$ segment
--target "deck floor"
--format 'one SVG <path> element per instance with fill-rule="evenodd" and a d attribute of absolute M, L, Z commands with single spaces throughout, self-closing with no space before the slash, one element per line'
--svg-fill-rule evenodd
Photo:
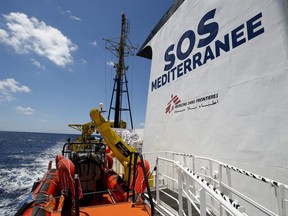
<path fill-rule="evenodd" d="M 100 205 L 102 206 L 90 207 L 85 207 L 80 209 L 80 215 L 116 215 L 135 216 L 145 216 L 149 215 L 149 214 L 145 206 L 143 205 L 136 205 L 133 208 L 131 203 L 118 203 L 120 204 Z"/>
<path fill-rule="evenodd" d="M 100 216 L 98 215 L 109 216 L 115 215 L 136 216 L 146 216 L 150 215 L 150 208 L 145 205 L 135 205 L 133 208 L 131 203 L 130 202 L 127 202 L 123 203 L 112 204 L 84 207 L 80 207 L 80 216 L 91 216 L 95 215 Z M 53 216 L 61 216 L 61 212 L 54 212 L 50 215 Z"/>

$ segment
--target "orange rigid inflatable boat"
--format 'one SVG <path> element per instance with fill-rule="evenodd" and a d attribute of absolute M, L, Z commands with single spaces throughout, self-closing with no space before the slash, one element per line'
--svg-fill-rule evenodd
<path fill-rule="evenodd" d="M 88 139 L 82 140 L 83 135 L 74 142 L 69 141 L 65 143 L 62 150 L 62 154 L 55 156 L 55 168 L 52 169 L 52 162 L 50 161 L 47 172 L 40 181 L 35 182 L 31 192 L 18 211 L 16 215 L 30 216 L 61 215 L 115 215 L 153 215 L 153 203 L 148 181 L 149 176 L 151 176 L 149 171 L 150 167 L 148 161 L 144 160 L 141 154 L 137 152 L 130 146 L 124 142 L 110 126 L 108 121 L 105 120 L 98 109 L 93 109 L 90 114 L 93 125 L 97 131 L 101 133 L 102 138 L 96 139 L 92 136 Z M 124 173 L 119 174 L 112 168 L 114 160 L 118 160 L 122 165 L 124 169 Z"/>
<path fill-rule="evenodd" d="M 28 198 L 26 200 L 16 214 L 17 215 L 21 215 L 25 216 L 32 215 L 50 215 L 49 211 L 51 207 L 56 205 L 56 201 L 54 197 L 55 197 L 61 192 L 58 190 L 59 180 L 59 174 L 58 170 L 54 169 L 51 169 L 51 163 L 50 163 L 48 168 L 48 172 L 46 173 L 41 181 L 37 182 L 34 183 L 32 191 Z"/>

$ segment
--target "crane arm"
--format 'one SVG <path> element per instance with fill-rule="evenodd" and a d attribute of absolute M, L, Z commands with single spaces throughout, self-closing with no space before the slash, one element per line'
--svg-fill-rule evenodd
<path fill-rule="evenodd" d="M 131 147 L 119 137 L 119 136 L 115 131 L 111 129 L 109 121 L 106 121 L 99 110 L 97 108 L 93 108 L 90 112 L 90 116 L 94 125 L 96 128 L 98 132 L 100 132 L 106 143 L 111 150 L 114 154 L 115 156 L 120 162 L 124 167 L 125 175 L 125 180 L 127 180 L 127 171 L 129 168 L 130 159 L 131 155 L 135 152 L 135 149 Z M 133 159 L 132 162 L 133 164 Z"/>
<path fill-rule="evenodd" d="M 78 136 L 77 141 L 82 142 L 83 142 L 87 141 L 91 139 L 91 135 L 94 133 L 95 129 L 94 125 L 92 124 L 94 123 L 89 122 L 88 123 L 82 124 L 69 124 L 68 126 L 72 128 L 82 132 L 81 137 L 79 137 Z"/>

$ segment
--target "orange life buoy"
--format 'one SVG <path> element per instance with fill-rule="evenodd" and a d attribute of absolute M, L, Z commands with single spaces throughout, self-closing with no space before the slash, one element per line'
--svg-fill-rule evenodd
<path fill-rule="evenodd" d="M 59 178 L 59 183 L 61 190 L 70 190 L 71 194 L 73 199 L 75 199 L 75 180 L 74 182 L 75 168 L 73 162 L 67 158 L 63 158 L 58 162 Z M 82 196 L 82 192 L 81 185 L 79 179 L 78 180 L 78 198 L 81 199 L 83 195 Z"/>
<path fill-rule="evenodd" d="M 142 194 L 145 190 L 147 186 L 145 180 L 144 176 L 144 172 L 141 165 L 141 162 L 138 162 L 136 165 L 136 175 L 135 173 L 136 178 L 135 183 L 135 187 L 134 189 L 137 194 Z M 146 160 L 144 160 L 144 165 L 146 172 L 148 178 L 149 175 L 150 165 L 148 161 Z M 130 185 L 130 189 L 132 189 L 133 185 L 133 177 Z"/>
<path fill-rule="evenodd" d="M 58 164 L 60 160 L 64 158 L 64 156 L 60 154 L 58 154 L 58 156 L 57 154 L 55 158 L 56 166 L 57 168 L 58 166 Z"/>

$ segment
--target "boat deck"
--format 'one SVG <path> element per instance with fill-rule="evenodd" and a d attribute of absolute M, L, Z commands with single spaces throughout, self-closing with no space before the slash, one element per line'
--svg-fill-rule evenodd
<path fill-rule="evenodd" d="M 144 205 L 135 205 L 133 208 L 131 203 L 129 202 L 124 202 L 126 203 L 122 203 L 103 205 L 96 206 L 82 207 L 80 209 L 80 216 L 84 216 L 103 215 L 116 215 L 135 216 L 145 216 L 150 215 L 150 213 L 149 208 Z M 50 215 L 53 216 L 61 216 L 61 212 L 54 212 Z"/>
<path fill-rule="evenodd" d="M 80 212 L 79 216 L 107 215 L 107 216 L 112 215 L 116 215 L 135 216 L 144 216 L 151 215 L 151 211 L 149 206 L 143 202 L 139 203 L 136 203 L 133 208 L 132 205 L 131 201 L 126 202 L 114 203 L 113 202 L 109 194 L 104 194 L 104 195 L 99 203 L 99 201 L 91 203 L 86 202 L 83 200 L 84 202 L 80 208 L 79 210 Z M 51 213 L 51 216 L 61 216 L 61 212 L 59 211 L 55 211 Z M 85 203 L 88 205 L 83 205 Z"/>

